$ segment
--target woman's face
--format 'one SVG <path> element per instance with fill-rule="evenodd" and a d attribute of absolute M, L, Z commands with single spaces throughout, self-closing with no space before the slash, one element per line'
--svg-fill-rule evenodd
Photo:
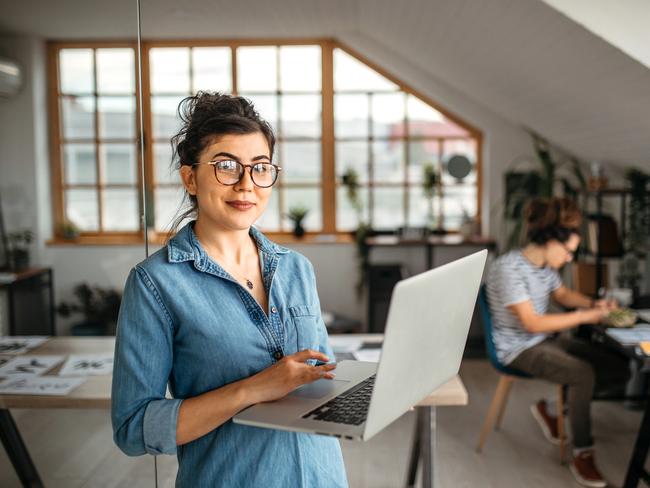
<path fill-rule="evenodd" d="M 261 188 L 255 185 L 251 179 L 249 166 L 247 167 L 240 181 L 230 186 L 220 183 L 215 177 L 214 166 L 206 164 L 201 164 L 194 166 L 181 166 L 181 176 L 186 190 L 197 198 L 199 219 L 212 226 L 224 230 L 247 230 L 263 213 L 268 203 L 272 188 Z M 248 134 L 228 134 L 220 136 L 208 143 L 199 156 L 198 163 L 222 160 L 235 160 L 246 166 L 261 162 L 271 163 L 270 150 L 265 136 L 260 132 Z"/>
<path fill-rule="evenodd" d="M 580 243 L 580 237 L 576 234 L 572 233 L 569 238 L 565 243 L 555 240 L 549 241 L 546 245 L 546 263 L 551 267 L 555 269 L 560 269 L 567 263 L 573 260 L 574 255 Z"/>

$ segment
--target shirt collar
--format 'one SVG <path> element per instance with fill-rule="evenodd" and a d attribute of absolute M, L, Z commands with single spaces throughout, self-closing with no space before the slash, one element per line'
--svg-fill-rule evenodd
<path fill-rule="evenodd" d="M 205 263 L 208 257 L 198 240 L 193 230 L 194 220 L 185 225 L 168 243 L 168 261 L 172 263 L 178 263 L 193 260 L 198 264 Z M 264 234 L 255 227 L 251 226 L 249 233 L 256 242 L 258 249 L 267 254 L 278 255 L 289 253 L 289 249 L 278 245 L 269 240 Z"/>

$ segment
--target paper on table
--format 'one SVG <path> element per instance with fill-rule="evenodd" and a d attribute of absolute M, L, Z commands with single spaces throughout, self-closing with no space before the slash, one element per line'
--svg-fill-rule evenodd
<path fill-rule="evenodd" d="M 38 346 L 50 338 L 47 336 L 0 336 L 0 353 L 5 354 L 20 354 L 25 352 Z"/>
<path fill-rule="evenodd" d="M 85 381 L 85 378 L 62 378 L 55 376 L 46 376 L 44 377 L 39 377 L 8 379 L 0 383 L 0 394 L 38 395 L 66 395 Z"/>
<path fill-rule="evenodd" d="M 381 354 L 381 348 L 374 348 L 372 349 L 361 349 L 354 352 L 354 356 L 355 356 L 357 360 L 362 361 L 375 362 L 379 362 Z"/>
<path fill-rule="evenodd" d="M 13 378 L 17 378 L 39 376 L 48 371 L 64 360 L 65 356 L 41 355 L 22 355 L 13 358 L 0 368 L 0 377 Z"/>
<path fill-rule="evenodd" d="M 5 355 L 0 355 L 0 368 L 15 356 Z"/>
<path fill-rule="evenodd" d="M 623 328 L 619 329 L 611 328 L 607 329 L 606 334 L 622 344 L 636 344 L 645 341 L 650 341 L 650 324 L 638 324 L 632 328 Z"/>
<path fill-rule="evenodd" d="M 59 376 L 89 376 L 111 374 L 113 369 L 113 354 L 95 354 L 93 355 L 70 355 L 59 373 Z"/>

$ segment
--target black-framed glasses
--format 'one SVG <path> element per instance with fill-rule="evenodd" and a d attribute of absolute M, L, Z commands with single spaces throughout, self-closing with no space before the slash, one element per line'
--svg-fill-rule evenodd
<path fill-rule="evenodd" d="M 242 178 L 246 169 L 249 169 L 252 182 L 257 186 L 263 188 L 267 188 L 274 185 L 282 168 L 274 164 L 265 162 L 260 162 L 249 165 L 245 165 L 236 160 L 219 160 L 202 163 L 195 163 L 191 166 L 206 164 L 213 166 L 215 177 L 219 183 L 228 186 L 236 185 Z"/>

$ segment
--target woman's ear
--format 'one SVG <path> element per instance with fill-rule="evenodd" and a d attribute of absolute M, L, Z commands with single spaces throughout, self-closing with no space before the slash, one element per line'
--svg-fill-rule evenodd
<path fill-rule="evenodd" d="M 190 165 L 182 165 L 179 170 L 182 181 L 185 188 L 187 192 L 191 195 L 196 195 L 197 191 L 196 186 L 196 176 L 192 166 Z"/>

